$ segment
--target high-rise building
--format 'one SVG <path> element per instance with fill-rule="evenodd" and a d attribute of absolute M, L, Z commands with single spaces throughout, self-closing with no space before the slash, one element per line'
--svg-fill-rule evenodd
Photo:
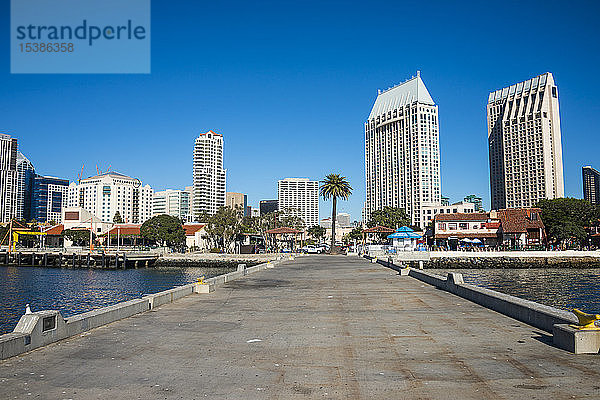
<path fill-rule="evenodd" d="M 542 199 L 551 199 L 564 197 L 562 153 L 558 93 L 552 74 L 548 72 L 525 81 L 491 92 L 488 98 L 487 111 L 491 193 L 491 208 L 495 210 L 507 208 L 526 208 L 533 207 Z"/>
<path fill-rule="evenodd" d="M 306 228 L 319 224 L 319 181 L 312 181 L 307 178 L 286 178 L 278 181 L 278 205 L 280 211 L 288 212 L 292 215 L 296 215 L 302 219 Z"/>
<path fill-rule="evenodd" d="M 464 202 L 471 203 L 474 205 L 475 212 L 483 211 L 482 198 L 477 196 L 473 194 L 472 194 L 470 195 L 469 195 L 464 198 Z"/>
<path fill-rule="evenodd" d="M 0 134 L 0 222 L 8 222 L 17 215 L 17 170 L 16 166 L 17 162 L 17 139 L 5 134 Z"/>
<path fill-rule="evenodd" d="M 247 195 L 242 193 L 230 192 L 226 192 L 226 206 L 234 209 L 238 206 L 243 213 L 244 217 L 245 216 L 249 215 L 249 211 L 246 209 L 248 208 L 247 203 Z"/>
<path fill-rule="evenodd" d="M 422 206 L 440 203 L 440 165 L 439 142 L 438 109 L 417 71 L 417 76 L 401 84 L 386 90 L 380 91 L 365 125 L 365 151 L 366 197 L 364 219 L 368 221 L 372 212 L 387 206 L 401 208 L 405 210 L 413 225 L 421 224 Z"/>
<path fill-rule="evenodd" d="M 68 204 L 69 180 L 53 177 L 36 175 L 33 180 L 31 196 L 31 218 L 38 222 L 49 222 L 62 223 L 62 213 Z"/>
<path fill-rule="evenodd" d="M 184 222 L 191 222 L 190 201 L 190 193 L 185 190 L 178 190 L 166 189 L 168 190 L 154 192 L 153 197 L 153 216 L 165 214 L 179 218 Z"/>
<path fill-rule="evenodd" d="M 141 224 L 152 217 L 152 209 L 153 189 L 148 185 L 142 186 L 141 180 L 115 172 L 109 172 L 81 180 L 79 184 L 72 182 L 69 187 L 68 207 L 81 207 L 107 223 L 112 223 L 117 211 L 125 223 Z"/>
<path fill-rule="evenodd" d="M 261 216 L 266 215 L 266 214 L 278 211 L 278 200 L 262 200 L 259 202 L 259 206 L 260 214 Z"/>
<path fill-rule="evenodd" d="M 595 205 L 600 205 L 600 172 L 599 172 L 590 166 L 585 166 L 582 168 L 583 182 L 583 191 L 584 199 Z"/>
<path fill-rule="evenodd" d="M 24 220 L 28 221 L 31 220 L 31 201 L 33 182 L 35 175 L 35 170 L 33 165 L 21 152 L 17 152 L 17 162 L 16 166 L 17 170 L 17 176 L 16 211 L 15 218 L 19 220 Z"/>
<path fill-rule="evenodd" d="M 211 215 L 216 213 L 219 208 L 225 206 L 226 182 L 226 171 L 223 167 L 223 136 L 210 131 L 199 135 L 195 142 L 193 161 L 193 188 L 194 186 L 192 211 L 195 220 L 203 213 Z"/>

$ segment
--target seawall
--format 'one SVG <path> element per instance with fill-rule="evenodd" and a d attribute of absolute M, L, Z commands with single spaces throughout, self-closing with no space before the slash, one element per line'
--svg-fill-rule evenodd
<path fill-rule="evenodd" d="M 405 268 L 387 260 L 377 259 L 377 263 L 398 271 L 402 275 L 408 275 L 428 284 L 449 292 L 490 309 L 550 333 L 552 333 L 555 324 L 572 324 L 577 323 L 577 318 L 571 312 L 502 293 L 463 282 L 462 273 L 449 273 L 444 277 L 429 271 L 412 268 Z"/>
<path fill-rule="evenodd" d="M 283 260 L 295 259 L 293 257 L 288 257 L 280 260 L 270 261 L 253 266 L 239 265 L 236 271 L 210 278 L 201 283 L 188 284 L 157 293 L 144 296 L 139 299 L 134 299 L 69 317 L 65 319 L 58 310 L 46 310 L 23 315 L 19 321 L 13 332 L 0 336 L 0 359 L 9 358 L 66 338 L 80 334 L 92 329 L 141 313 L 149 311 L 164 304 L 170 303 L 188 295 L 209 293 L 214 291 L 216 286 L 268 268 L 273 268 Z"/>

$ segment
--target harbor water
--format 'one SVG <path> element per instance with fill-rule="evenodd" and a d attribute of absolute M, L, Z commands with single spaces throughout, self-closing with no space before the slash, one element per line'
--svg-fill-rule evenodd
<path fill-rule="evenodd" d="M 0 334 L 12 332 L 28 303 L 33 311 L 48 310 L 59 310 L 65 317 L 140 297 L 144 295 L 158 292 L 197 281 L 200 276 L 210 277 L 230 272 L 234 269 L 223 267 L 210 268 L 200 267 L 164 268 L 115 270 L 47 268 L 39 267 L 14 267 L 0 266 Z"/>

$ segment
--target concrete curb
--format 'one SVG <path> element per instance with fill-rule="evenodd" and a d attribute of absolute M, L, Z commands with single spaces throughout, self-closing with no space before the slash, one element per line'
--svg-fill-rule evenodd
<path fill-rule="evenodd" d="M 428 271 L 409 268 L 408 275 L 419 280 L 500 313 L 550 333 L 552 333 L 555 324 L 572 324 L 577 323 L 577 318 L 570 312 L 488 289 L 469 284 L 464 284 L 461 273 L 449 273 L 445 278 Z M 401 273 L 401 268 L 387 261 L 377 260 L 379 264 L 395 270 Z"/>
<path fill-rule="evenodd" d="M 0 335 L 0 359 L 4 359 L 24 353 L 46 345 L 134 315 L 148 311 L 165 304 L 171 303 L 183 297 L 196 293 L 209 293 L 214 291 L 216 286 L 269 268 L 273 268 L 278 264 L 289 259 L 271 261 L 248 268 L 243 264 L 238 265 L 237 271 L 207 279 L 204 284 L 194 283 L 166 290 L 158 293 L 146 295 L 139 299 L 130 300 L 80 314 L 64 319 L 59 311 L 53 310 L 40 311 L 22 316 L 12 333 Z"/>

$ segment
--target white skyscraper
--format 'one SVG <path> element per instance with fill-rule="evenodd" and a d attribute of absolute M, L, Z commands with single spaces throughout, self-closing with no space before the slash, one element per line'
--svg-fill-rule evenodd
<path fill-rule="evenodd" d="M 368 221 L 372 212 L 387 206 L 404 209 L 414 225 L 422 225 L 422 206 L 440 204 L 440 167 L 438 109 L 417 71 L 417 76 L 401 84 L 384 91 L 380 91 L 365 126 L 365 150 L 366 200 L 363 214 L 364 222 Z"/>
<path fill-rule="evenodd" d="M 35 170 L 33 164 L 21 152 L 17 152 L 17 162 L 16 166 L 17 170 L 17 182 L 16 205 L 16 209 L 15 218 L 19 220 L 31 220 L 31 201 L 33 181 L 35 174 Z"/>
<path fill-rule="evenodd" d="M 72 182 L 69 186 L 69 192 L 68 207 L 81 207 L 107 223 L 113 222 L 114 216 L 118 212 L 125 223 L 141 224 L 152 217 L 152 209 L 153 189 L 148 185 L 142 186 L 141 180 L 115 172 L 108 172 L 103 174 L 83 179 L 79 184 Z"/>
<path fill-rule="evenodd" d="M 558 91 L 551 73 L 546 73 L 530 79 L 490 93 L 487 106 L 491 197 L 491 208 L 496 210 L 507 208 L 525 208 L 535 206 L 539 200 L 559 198 L 564 196 L 562 153 L 558 95 Z"/>
<path fill-rule="evenodd" d="M 5 134 L 0 134 L 0 222 L 8 222 L 17 215 L 17 170 L 16 166 L 17 162 L 17 139 Z"/>
<path fill-rule="evenodd" d="M 167 190 L 154 192 L 153 199 L 153 215 L 157 215 L 166 214 L 177 217 L 185 222 L 191 222 L 190 205 L 190 192 L 183 190 L 173 190 L 169 189 Z"/>
<path fill-rule="evenodd" d="M 205 213 L 211 215 L 216 213 L 219 208 L 225 206 L 226 182 L 226 171 L 223 167 L 223 136 L 212 131 L 208 131 L 199 135 L 195 142 L 193 158 L 193 203 L 192 210 L 194 219 L 197 219 L 200 214 Z"/>
<path fill-rule="evenodd" d="M 286 178 L 278 181 L 278 201 L 279 211 L 283 211 L 290 210 L 292 215 L 299 216 L 304 222 L 306 228 L 319 224 L 319 181 L 311 181 L 307 178 Z"/>

